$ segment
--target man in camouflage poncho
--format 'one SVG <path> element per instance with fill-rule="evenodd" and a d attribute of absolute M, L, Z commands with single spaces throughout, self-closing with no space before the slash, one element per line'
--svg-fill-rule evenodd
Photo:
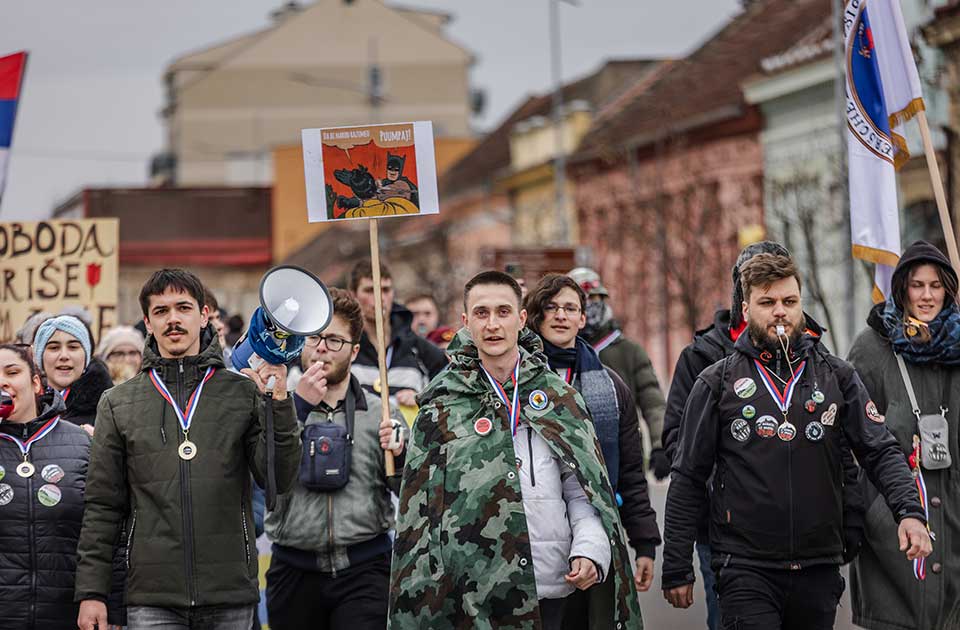
<path fill-rule="evenodd" d="M 528 529 L 508 413 L 481 369 L 480 353 L 468 330 L 461 330 L 448 348 L 452 365 L 433 380 L 419 398 L 421 408 L 413 429 L 404 470 L 391 579 L 390 626 L 393 630 L 514 628 L 543 629 Z M 548 368 L 538 337 L 525 329 L 517 340 L 517 327 L 506 327 L 498 340 L 494 323 L 481 328 L 487 353 L 491 344 L 500 345 L 501 355 L 515 361 L 519 349 L 520 417 L 544 440 L 561 467 L 574 473 L 590 504 L 596 511 L 609 540 L 612 557 L 607 578 L 615 581 L 616 603 L 613 613 L 616 629 L 643 629 L 627 547 L 597 439 L 580 395 Z M 487 432 L 482 431 L 485 418 L 493 421 Z M 545 400 L 534 400 L 534 393 L 544 394 Z M 511 306 L 519 312 L 519 298 Z"/>

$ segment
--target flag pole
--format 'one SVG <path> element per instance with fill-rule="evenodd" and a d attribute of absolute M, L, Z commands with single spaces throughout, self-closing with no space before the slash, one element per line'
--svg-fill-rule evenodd
<path fill-rule="evenodd" d="M 924 151 L 942 227 L 951 264 L 954 270 L 960 271 L 960 261 L 955 234 L 947 205 L 946 198 L 938 163 L 933 145 L 928 121 L 925 112 L 920 110 L 917 115 L 924 147 Z"/>
<path fill-rule="evenodd" d="M 369 223 L 369 228 L 374 297 L 376 337 L 379 371 L 380 391 L 382 406 L 382 413 L 381 422 L 390 420 L 389 392 L 385 351 L 383 303 L 382 299 L 378 228 L 378 222 L 377 218 L 370 218 Z M 395 473 L 394 455 L 390 450 L 384 450 L 386 477 L 393 477 Z"/>

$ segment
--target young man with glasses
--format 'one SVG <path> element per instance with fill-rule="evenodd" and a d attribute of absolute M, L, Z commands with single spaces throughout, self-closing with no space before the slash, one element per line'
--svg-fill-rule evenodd
<path fill-rule="evenodd" d="M 649 590 L 653 579 L 655 551 L 661 541 L 655 512 L 650 504 L 644 469 L 636 405 L 629 388 L 611 368 L 604 366 L 594 348 L 579 335 L 586 323 L 586 295 L 574 279 L 564 275 L 548 274 L 531 290 L 525 301 L 528 327 L 540 336 L 550 367 L 582 395 L 596 431 L 619 508 L 620 517 L 637 556 L 635 582 L 640 592 Z M 614 627 L 612 613 L 614 596 L 612 580 L 570 595 L 567 599 L 564 627 L 597 630 Z"/>
<path fill-rule="evenodd" d="M 304 443 L 300 479 L 289 492 L 278 497 L 277 509 L 266 516 L 266 534 L 274 542 L 271 565 L 267 575 L 267 604 L 270 627 L 277 630 L 313 627 L 353 630 L 382 629 L 386 626 L 391 545 L 387 532 L 393 527 L 394 513 L 385 473 L 383 450 L 387 447 L 392 429 L 391 423 L 381 423 L 380 397 L 365 391 L 356 377 L 351 375 L 351 366 L 358 353 L 364 318 L 359 304 L 348 292 L 335 288 L 330 290 L 334 308 L 331 324 L 319 335 L 307 338 L 302 357 L 303 375 L 293 395 Z M 344 428 L 345 442 L 338 447 L 334 424 Z M 392 452 L 399 459 L 403 453 L 403 445 Z M 346 449 L 348 457 L 341 457 L 335 450 Z M 348 474 L 333 475 L 339 468 Z"/>

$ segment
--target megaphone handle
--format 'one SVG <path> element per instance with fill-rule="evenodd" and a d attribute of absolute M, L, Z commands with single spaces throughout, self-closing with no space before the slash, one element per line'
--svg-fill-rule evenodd
<path fill-rule="evenodd" d="M 266 433 L 266 490 L 265 503 L 268 510 L 272 511 L 276 508 L 277 494 L 276 474 L 275 465 L 275 441 L 274 430 L 273 399 L 271 389 L 264 395 L 265 411 L 265 424 L 264 429 Z"/>

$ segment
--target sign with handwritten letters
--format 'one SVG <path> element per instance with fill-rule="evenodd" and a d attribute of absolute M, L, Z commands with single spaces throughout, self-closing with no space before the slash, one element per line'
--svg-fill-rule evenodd
<path fill-rule="evenodd" d="M 301 130 L 307 191 L 308 221 L 313 222 L 412 215 L 437 214 L 439 208 L 432 122 L 412 122 L 352 127 L 345 127 Z"/>
<path fill-rule="evenodd" d="M 59 312 L 64 306 L 82 306 L 91 314 L 93 333 L 98 340 L 104 331 L 116 325 L 118 281 L 118 219 L 77 219 L 30 222 L 0 222 L 0 342 L 12 341 L 17 330 L 30 315 L 42 311 Z"/>

